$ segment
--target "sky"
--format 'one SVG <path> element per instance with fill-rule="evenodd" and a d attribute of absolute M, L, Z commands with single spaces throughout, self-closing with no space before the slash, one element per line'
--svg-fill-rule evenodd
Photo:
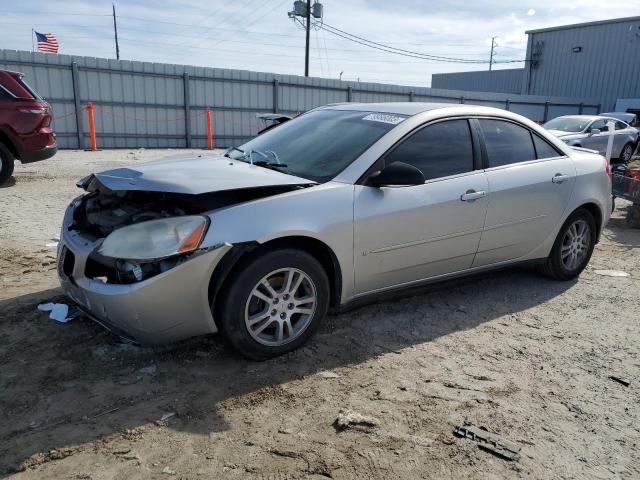
<path fill-rule="evenodd" d="M 471 0 L 323 0 L 324 20 L 327 25 L 378 43 L 416 52 L 459 59 L 488 61 L 492 37 L 496 37 L 495 61 L 525 59 L 527 37 L 525 31 L 531 29 L 629 16 L 629 5 L 635 3 L 640 13 L 640 0 L 623 2 L 538 0 L 534 1 Z M 305 31 L 286 15 L 293 9 L 293 0 L 115 0 L 121 59 L 170 63 L 303 75 Z M 31 28 L 42 33 L 53 32 L 60 44 L 60 53 L 107 58 L 116 58 L 113 31 L 112 3 L 100 0 L 0 0 L 0 49 L 32 50 Z M 432 73 L 489 69 L 487 64 L 437 62 L 386 53 L 344 39 L 317 25 L 311 31 L 310 75 L 325 78 L 352 80 L 420 86 L 430 86 Z M 494 68 L 521 68 L 524 63 L 497 63 Z"/>

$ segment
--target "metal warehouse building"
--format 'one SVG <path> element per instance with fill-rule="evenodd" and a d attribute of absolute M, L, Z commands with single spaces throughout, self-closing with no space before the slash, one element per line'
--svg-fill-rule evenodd
<path fill-rule="evenodd" d="M 528 39 L 525 68 L 476 72 L 437 74 L 432 75 L 432 87 L 436 88 L 504 93 L 519 93 L 533 95 L 590 98 L 599 103 L 602 111 L 633 111 L 640 114 L 640 16 L 539 29 L 527 31 Z"/>

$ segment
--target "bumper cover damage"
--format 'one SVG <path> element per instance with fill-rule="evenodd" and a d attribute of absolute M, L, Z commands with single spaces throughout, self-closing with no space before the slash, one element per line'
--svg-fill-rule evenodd
<path fill-rule="evenodd" d="M 136 283 L 126 284 L 106 283 L 100 279 L 87 277 L 85 273 L 88 259 L 101 241 L 88 239 L 78 232 L 68 228 L 73 221 L 71 207 L 65 216 L 59 247 L 58 271 L 63 291 L 89 316 L 115 333 L 144 345 L 154 345 L 171 342 L 201 334 L 217 332 L 209 304 L 208 283 L 217 264 L 232 246 L 227 243 L 199 250 L 190 255 L 169 270 Z"/>

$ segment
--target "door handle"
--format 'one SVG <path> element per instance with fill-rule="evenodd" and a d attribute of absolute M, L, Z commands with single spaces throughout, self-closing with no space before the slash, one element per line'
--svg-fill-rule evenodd
<path fill-rule="evenodd" d="M 558 184 L 560 184 L 564 182 L 565 181 L 570 179 L 570 177 L 571 176 L 558 173 L 552 178 L 552 182 Z"/>
<path fill-rule="evenodd" d="M 475 201 L 475 200 L 486 196 L 486 191 L 481 191 L 469 190 L 464 194 L 462 194 L 460 198 L 462 202 L 463 201 Z"/>

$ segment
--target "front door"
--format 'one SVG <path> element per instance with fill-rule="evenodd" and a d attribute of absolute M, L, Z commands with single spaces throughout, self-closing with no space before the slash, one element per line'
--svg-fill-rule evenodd
<path fill-rule="evenodd" d="M 430 124 L 414 133 L 392 150 L 384 159 L 385 166 L 399 160 L 421 169 L 426 179 L 425 185 L 378 188 L 362 184 L 355 187 L 354 210 L 354 254 L 356 295 L 463 270 L 470 268 L 479 243 L 488 203 L 486 175 L 482 170 L 475 169 L 473 144 L 468 119 L 456 119 Z"/>
<path fill-rule="evenodd" d="M 587 136 L 580 141 L 582 147 L 595 150 L 603 155 L 606 153 L 606 149 L 609 136 L 608 128 L 608 124 L 606 120 L 602 119 L 603 120 L 597 120 L 592 123 L 587 130 Z M 595 129 L 599 130 L 599 133 L 592 133 Z"/>
<path fill-rule="evenodd" d="M 572 160 L 558 151 L 541 137 L 518 124 L 500 120 L 479 119 L 479 123 L 484 136 L 488 165 L 486 172 L 489 188 L 490 200 L 481 241 L 473 266 L 477 267 L 515 259 L 525 256 L 543 243 L 555 230 L 569 201 L 575 182 L 576 173 Z"/>

